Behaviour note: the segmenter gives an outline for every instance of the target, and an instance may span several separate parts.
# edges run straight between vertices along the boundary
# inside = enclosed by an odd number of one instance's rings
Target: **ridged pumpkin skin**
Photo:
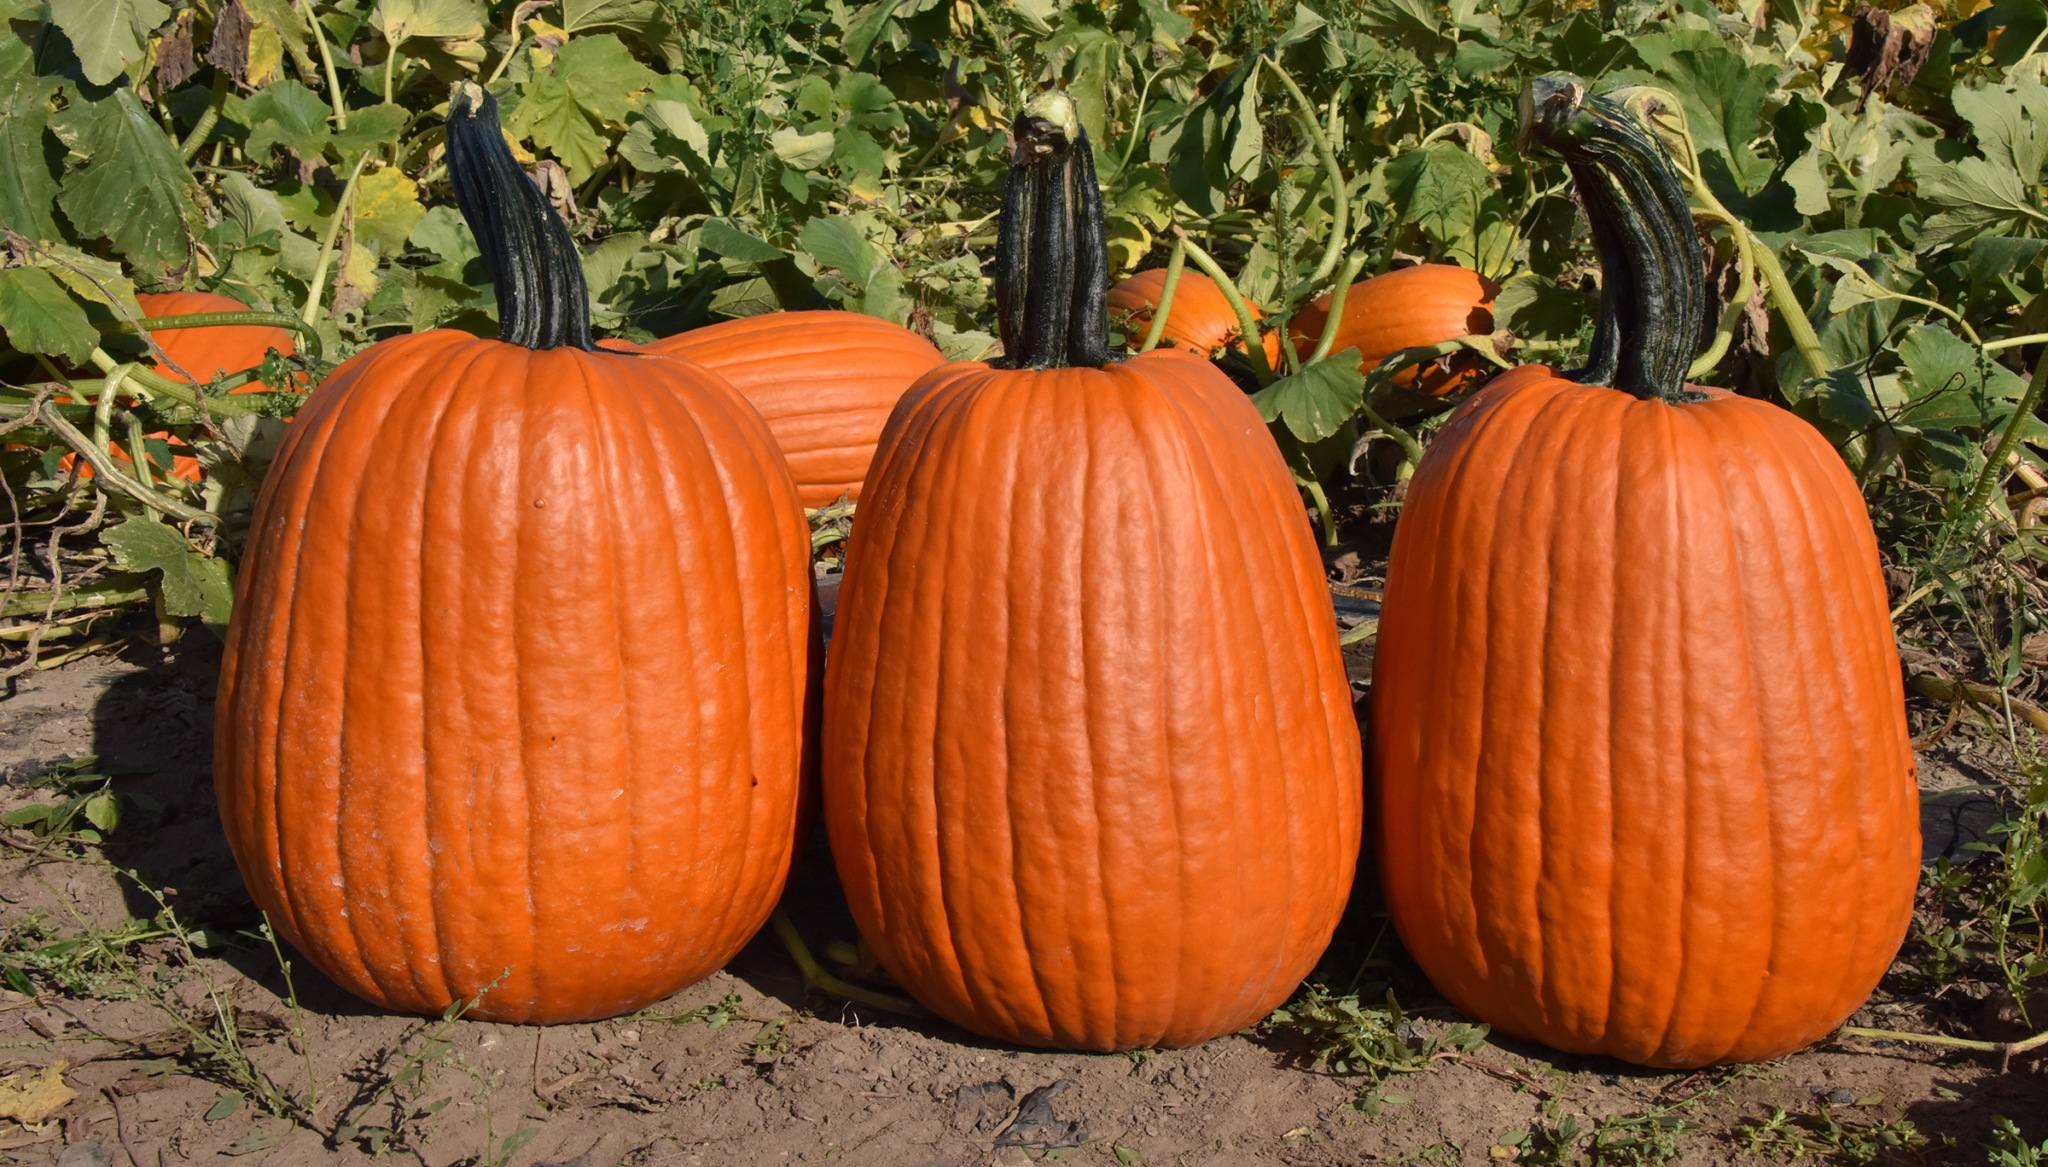
[[[1198,356],[1211,357],[1227,347],[1244,350],[1238,317],[1212,279],[1199,272],[1184,269],[1176,286],[1174,299],[1161,332],[1162,344],[1170,344]],[[1153,315],[1164,288],[1166,269],[1147,269],[1110,286],[1105,298],[1111,315],[1122,321],[1135,349],[1150,327]],[[1279,333],[1268,332],[1261,341],[1271,368],[1279,358]],[[1255,304],[1250,306],[1255,321],[1264,317]]]
[[[1458,265],[1420,264],[1387,272],[1353,284],[1347,293],[1343,316],[1331,352],[1355,346],[1361,353],[1361,369],[1369,370],[1394,352],[1495,330],[1490,308],[1500,289],[1490,280]],[[1430,366],[1417,381],[1416,370],[1405,370],[1392,378],[1393,383],[1433,395],[1445,395],[1475,387],[1488,365],[1474,354],[1462,354],[1449,369]],[[1316,347],[1327,321],[1332,297],[1326,293],[1302,309],[1289,325],[1298,353],[1304,358]]]
[[[954,363],[919,380],[891,417],[854,530],[827,666],[824,754],[826,816],[835,859],[856,921],[887,969],[926,1006],[968,1029],[1017,1044],[1094,1050],[1191,1045],[1258,1020],[1285,998],[1320,957],[1347,898],[1359,842],[1362,789],[1359,740],[1322,571],[1289,474],[1251,402],[1209,363],[1166,350],[1107,367],[1015,372]]]
[[[1864,1001],[1898,950],[1910,917],[1920,852],[1914,765],[1876,544],[1861,495],[1836,454],[1812,428],[1778,407],[1708,389],[1709,401],[1675,405],[1565,381],[1533,365],[1499,377],[1453,414],[1413,478],[1394,543],[1375,665],[1375,742],[1383,887],[1398,933],[1437,987],[1468,1014],[1559,1049],[1676,1068],[1770,1059],[1823,1037]]]
[[[857,499],[880,433],[897,399],[922,374],[946,362],[937,348],[914,332],[886,320],[848,311],[774,312],[722,322],[653,342],[646,350],[683,357],[719,372],[759,409],[788,461],[805,507],[824,507],[846,493]]]
[[[776,904],[792,855],[808,662],[810,549],[794,486],[756,412],[714,374],[671,358],[558,348],[541,352],[444,329],[383,341],[338,369],[293,422],[261,492],[242,565],[218,698],[215,780],[227,835],[254,900],[290,942],[343,987],[386,1009],[432,1014],[507,974],[472,1015],[489,1020],[552,1023],[612,1016],[659,1000],[725,963]]]

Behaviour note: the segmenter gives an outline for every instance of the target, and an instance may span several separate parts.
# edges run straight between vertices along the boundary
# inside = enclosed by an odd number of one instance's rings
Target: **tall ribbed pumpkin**
[[[719,372],[759,409],[789,462],[805,507],[823,507],[846,494],[858,499],[882,427],[899,397],[920,375],[946,362],[937,348],[907,328],[869,315],[842,311],[773,312],[722,322],[653,342],[646,349],[688,359]]]
[[[240,577],[218,700],[216,789],[230,843],[253,897],[288,941],[345,988],[387,1009],[433,1013],[492,984],[475,1017],[544,1024],[614,1015],[658,1000],[725,963],[773,909],[790,862],[798,791],[809,614],[808,541],[793,482],[757,412],[713,373],[668,357],[593,350],[574,242],[503,145],[490,96],[466,84],[449,107],[449,167],[461,207],[494,263],[503,339],[440,330],[380,342],[339,369],[291,425],[260,496]]]
[[[1701,259],[1683,188],[1658,144],[1622,105],[1557,79],[1538,80],[1525,102],[1526,132],[1567,159],[1601,248],[1605,290],[1592,367],[1570,375],[1530,366],[1499,377],[1453,414],[1413,478],[1393,547],[1375,669],[1375,744],[1384,892],[1400,936],[1439,989],[1462,1009],[1503,1031],[1566,1049],[1672,1068],[1769,1059],[1820,1039],[1862,1003],[1897,952],[1911,913],[1919,851],[1914,765],[1876,544],[1860,493],[1835,452],[1810,426],[1777,406],[1683,384],[1705,313]]]
[[[1007,365],[951,364],[920,379],[891,416],[857,517],[828,660],[824,743],[826,815],[835,859],[856,921],[885,966],[919,1001],[963,1027],[1018,1044],[1095,1050],[1190,1045],[1258,1020],[1289,994],[1321,955],[1345,901],[1357,852],[1362,795],[1360,744],[1320,563],[1288,471],[1250,400],[1203,359],[1170,350],[1120,362],[1107,353],[1100,206],[1088,144],[1063,93],[1027,104],[1001,220],[997,285]]]

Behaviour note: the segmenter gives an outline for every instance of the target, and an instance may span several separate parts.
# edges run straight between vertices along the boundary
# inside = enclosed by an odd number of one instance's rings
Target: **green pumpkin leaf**
[[[102,87],[114,81],[132,64],[145,56],[150,33],[170,17],[172,9],[158,0],[50,0],[50,18],[70,40],[88,82]]]
[[[84,237],[106,237],[132,261],[165,267],[185,261],[192,233],[190,222],[197,217],[196,187],[177,149],[129,89],[123,88],[93,105],[74,124],[79,139],[73,150],[89,155],[90,163],[66,177],[58,204]]]
[[[705,223],[700,236],[700,246],[726,257],[744,262],[763,263],[787,257],[789,253],[721,219],[714,219]]]
[[[59,87],[54,79],[19,75],[0,80],[0,224],[32,240],[54,240],[60,237],[51,214],[60,186],[52,172],[50,142],[45,132],[50,116],[49,100]]]
[[[1445,243],[1456,241],[1473,231],[1479,220],[1481,204],[1492,189],[1492,176],[1484,163],[1458,144],[1440,141],[1418,150],[1412,150],[1390,161],[1386,169],[1387,188],[1404,221],[1417,224],[1432,238]]]
[[[804,134],[790,127],[782,127],[769,136],[771,147],[782,162],[799,170],[811,170],[821,166],[832,157],[836,144],[834,134],[829,131]]]
[[[0,328],[5,330],[8,344],[19,351],[59,357],[72,364],[83,365],[100,340],[85,311],[46,270],[35,266],[0,270]]]
[[[607,141],[593,126],[569,85],[553,72],[537,73],[525,88],[519,104],[506,123],[515,138],[530,139],[535,146],[553,155],[567,169],[572,184],[587,180],[607,154]]]
[[[1359,368],[1362,357],[1357,348],[1348,348],[1278,380],[1251,397],[1265,421],[1282,420],[1297,439],[1309,444],[1330,437],[1359,410],[1366,380]]]
[[[195,553],[177,531],[148,517],[134,517],[104,533],[103,539],[124,571],[159,571],[164,610],[172,616],[200,616],[210,625],[225,627],[232,604],[232,582],[226,562]]]
[[[275,145],[284,145],[305,161],[315,161],[333,138],[327,121],[331,111],[327,102],[297,81],[282,80],[272,84],[245,104],[252,128],[245,150],[254,157],[267,157]]]
[[[581,108],[603,121],[623,122],[630,107],[630,99],[650,88],[658,75],[635,59],[615,34],[606,33],[574,39],[559,50],[551,72],[561,80]]]

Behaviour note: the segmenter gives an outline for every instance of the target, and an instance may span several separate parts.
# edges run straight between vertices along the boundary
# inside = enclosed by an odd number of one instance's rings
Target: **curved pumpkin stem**
[[[538,350],[571,347],[593,352],[588,295],[579,255],[564,221],[516,162],[501,132],[495,99],[476,82],[462,82],[453,89],[446,124],[448,174],[460,209],[492,269],[500,320],[499,340]]]
[[[1005,351],[1002,366],[1012,368],[1099,367],[1121,359],[1108,346],[1106,237],[1092,148],[1070,97],[1062,90],[1050,90],[1028,99],[1013,123],[1013,160],[1001,207],[995,283],[1000,329]]]
[[[1697,399],[1684,382],[1700,342],[1705,314],[1704,259],[1682,181],[1660,141],[1619,101],[1587,94],[1584,83],[1565,74],[1532,78],[1520,100],[1521,135],[1564,158],[1585,208],[1603,271],[1601,306],[1588,367],[1565,375],[1584,384],[1607,385],[1639,397],[1677,402]]]

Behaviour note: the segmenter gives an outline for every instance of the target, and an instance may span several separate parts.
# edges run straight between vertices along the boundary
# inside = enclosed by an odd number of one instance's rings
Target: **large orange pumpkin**
[[[1218,286],[1202,272],[1183,270],[1161,331],[1162,342],[1200,356],[1215,357],[1227,348],[1244,349],[1239,320]],[[1112,316],[1121,320],[1134,341],[1132,347],[1147,334],[1164,288],[1166,269],[1147,269],[1114,284],[1107,292],[1107,304]],[[1270,367],[1277,367],[1280,349],[1278,332],[1268,332],[1261,341]],[[1254,303],[1250,309],[1255,321],[1264,316]]]
[[[203,327],[161,330],[151,334],[171,363],[148,360],[156,372],[174,381],[203,383],[261,365],[271,349],[288,356],[295,351],[293,334],[285,329],[263,325],[214,325]],[[196,291],[141,293],[135,297],[146,319],[176,316],[250,311],[247,306],[226,296]],[[198,459],[189,455],[174,455],[171,474],[186,481],[199,481],[203,475]],[[232,389],[230,393],[268,392],[272,388],[258,381]],[[124,462],[131,461],[126,444],[118,439],[111,446],[111,455]],[[74,455],[69,455],[62,464],[67,470]],[[160,439],[168,435],[161,432],[147,436]],[[93,472],[88,465],[83,472],[88,476]]]
[[[857,499],[882,427],[898,398],[921,374],[946,362],[939,350],[911,330],[875,317],[844,311],[774,312],[722,322],[653,342],[647,350],[683,357],[719,372],[760,410],[788,461],[806,507],[824,507],[845,494]]]
[[[1396,269],[1351,285],[1331,352],[1355,347],[1361,352],[1361,370],[1369,370],[1390,355],[1407,348],[1433,345],[1467,335],[1492,333],[1494,324],[1490,308],[1500,289],[1494,282],[1461,266],[1431,263]],[[1446,363],[1426,366],[1419,375],[1415,369],[1403,370],[1391,379],[1397,385],[1433,395],[1444,395],[1476,387],[1490,366],[1478,354],[1461,353]],[[1327,292],[1300,310],[1289,326],[1298,352],[1304,359],[1315,348],[1326,326],[1332,296]]]
[[[1208,362],[1171,349],[1117,363],[1106,349],[1101,212],[1087,140],[1062,93],[1026,105],[999,238],[997,285],[1008,368],[960,362],[927,374],[896,407],[855,522],[828,661],[823,749],[826,814],[834,858],[859,928],[895,979],[936,1013],[979,1033],[1026,1045],[1098,1050],[1191,1045],[1259,1020],[1292,991],[1322,953],[1346,899],[1360,838],[1361,750],[1322,569],[1287,468],[1250,400]]]
[[[808,540],[794,485],[759,414],[714,373],[669,357],[592,350],[574,243],[503,145],[490,97],[473,84],[460,87],[449,111],[449,166],[465,216],[492,255],[504,340],[442,330],[382,341],[341,367],[292,423],[259,497],[241,570],[219,692],[215,781],[227,835],[252,896],[287,940],[344,987],[384,1008],[431,1014],[490,986],[475,1017],[542,1024],[607,1016],[648,1005],[720,966],[754,933],[776,903],[792,855],[803,735],[810,583]]]
[[[1894,957],[1910,917],[1920,855],[1914,768],[1876,543],[1860,492],[1834,451],[1808,424],[1774,405],[1683,385],[1705,311],[1700,253],[1682,188],[1657,142],[1620,105],[1546,78],[1527,100],[1536,140],[1565,155],[1597,231],[1607,288],[1592,368],[1573,375],[1530,366],[1499,377],[1453,413],[1413,478],[1393,546],[1374,675],[1382,883],[1398,933],[1437,987],[1462,1009],[1503,1031],[1560,1048],[1673,1068],[1769,1059],[1820,1039],[1860,1005]]]

